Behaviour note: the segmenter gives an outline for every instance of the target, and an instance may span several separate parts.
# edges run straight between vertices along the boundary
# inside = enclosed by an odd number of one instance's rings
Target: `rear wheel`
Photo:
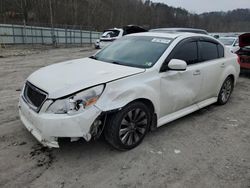
[[[227,77],[222,86],[218,97],[218,104],[223,105],[227,103],[232,93],[234,87],[233,78],[231,77]]]
[[[143,103],[139,102],[135,102],[129,104],[120,111],[112,115],[108,118],[108,120],[107,124],[105,128],[105,137],[108,142],[109,143],[114,147],[117,149],[122,150],[128,150],[133,148],[140,144],[144,138],[149,128],[149,127],[151,120],[151,113],[147,106]]]

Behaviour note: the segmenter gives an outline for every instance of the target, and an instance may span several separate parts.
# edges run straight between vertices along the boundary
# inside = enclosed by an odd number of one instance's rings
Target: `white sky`
[[[186,9],[191,12],[200,13],[214,11],[223,11],[232,10],[238,8],[249,8],[250,10],[250,0],[151,0],[154,2],[160,2],[168,4],[170,6],[177,7],[181,7]]]

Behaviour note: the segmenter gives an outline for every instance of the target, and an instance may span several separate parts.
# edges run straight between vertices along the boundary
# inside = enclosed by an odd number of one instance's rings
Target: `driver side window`
[[[178,59],[186,61],[187,65],[189,65],[194,64],[199,62],[198,59],[198,46],[196,41],[189,41],[191,42],[187,42],[178,47],[174,53],[174,54],[171,59]]]

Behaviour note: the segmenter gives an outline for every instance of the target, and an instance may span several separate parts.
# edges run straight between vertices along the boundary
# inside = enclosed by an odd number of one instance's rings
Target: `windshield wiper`
[[[109,63],[120,65],[125,65],[121,63],[116,61],[113,61]]]
[[[96,57],[92,55],[93,56],[88,57],[95,60],[97,60],[97,58]]]

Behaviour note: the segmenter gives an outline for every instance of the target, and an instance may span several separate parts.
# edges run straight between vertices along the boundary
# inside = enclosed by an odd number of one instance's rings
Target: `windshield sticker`
[[[147,62],[146,61],[145,66],[151,67],[153,63],[151,62]]]
[[[172,41],[171,40],[162,38],[153,38],[152,41],[153,42],[159,43],[168,44]]]

